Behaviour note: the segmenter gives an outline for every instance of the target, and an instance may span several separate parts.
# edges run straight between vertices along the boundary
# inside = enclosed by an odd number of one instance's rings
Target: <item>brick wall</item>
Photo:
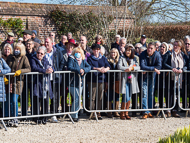
[[[50,32],[55,32],[55,34],[57,30],[55,26],[51,20],[47,17],[47,14],[51,11],[57,9],[57,8],[65,10],[67,12],[79,11],[80,13],[84,13],[90,11],[91,11],[96,14],[100,12],[104,12],[106,16],[106,14],[110,14],[110,8],[108,7],[104,8],[106,7],[86,6],[66,5],[62,5],[42,4],[36,4],[24,3],[4,2],[0,2],[0,17],[1,17],[5,20],[12,17],[13,18],[20,18],[24,21],[24,25],[26,29],[32,30],[36,30],[38,33],[38,38],[40,39],[44,39],[44,37],[48,36],[49,31]],[[123,28],[123,24],[124,20],[121,18],[123,15],[122,11],[124,11],[124,7],[119,7],[121,8],[117,8],[117,11],[120,11],[116,13],[116,10],[112,8],[112,15],[117,14],[118,18],[118,28],[121,29]],[[125,23],[126,28],[132,25],[133,25],[133,20],[134,18],[132,14],[127,10],[126,15],[126,25]],[[3,32],[0,28],[0,41],[2,41],[6,38],[5,35],[4,30]],[[116,19],[110,24],[109,29],[111,30],[115,28],[114,23],[115,21],[116,23]]]

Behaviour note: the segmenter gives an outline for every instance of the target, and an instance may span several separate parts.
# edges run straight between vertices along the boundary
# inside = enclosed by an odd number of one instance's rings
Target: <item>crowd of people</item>
[[[148,109],[155,108],[155,99],[156,91],[160,90],[159,103],[159,108],[170,108],[174,106],[174,91],[175,84],[180,81],[180,87],[176,89],[181,91],[183,108],[188,107],[187,100],[184,93],[185,83],[183,72],[190,69],[189,55],[190,53],[190,37],[186,35],[184,40],[177,40],[173,39],[168,43],[159,41],[146,43],[146,35],[141,35],[140,41],[133,46],[132,44],[127,44],[126,38],[115,35],[115,41],[109,49],[104,43],[103,37],[100,35],[95,36],[95,42],[89,48],[87,45],[87,38],[82,35],[77,43],[72,37],[72,33],[69,32],[68,35],[62,35],[59,43],[55,43],[55,33],[51,32],[44,40],[38,40],[36,31],[24,30],[23,37],[18,39],[16,43],[14,39],[14,33],[10,32],[6,40],[2,42],[0,47],[1,51],[0,58],[0,74],[14,73],[14,76],[0,76],[0,89],[1,117],[18,117],[18,98],[21,96],[20,102],[22,103],[21,109],[23,117],[28,114],[28,98],[32,99],[31,102],[31,115],[48,114],[49,99],[51,100],[50,109],[50,113],[58,113],[61,100],[61,111],[66,113],[67,96],[69,92],[72,97],[72,102],[71,111],[77,111],[80,107],[79,103],[82,92],[86,92],[86,108],[89,110],[102,110],[103,108],[119,110],[120,105],[120,95],[122,93],[121,110],[129,109],[132,100],[132,109],[142,108],[148,110],[142,113],[142,119],[150,118],[154,117]],[[131,118],[127,112],[121,111],[122,112],[107,113],[108,118],[119,117],[123,120]],[[165,117],[180,117],[178,113],[178,104],[175,104],[174,109],[165,111]],[[71,71],[77,74],[70,74],[69,78],[56,73],[52,74],[56,71]],[[43,73],[38,76],[27,75],[27,81],[25,76],[19,76],[23,73],[28,73],[35,72]],[[47,117],[43,117],[39,118],[33,118],[34,123],[40,120],[44,125],[47,121]],[[79,121],[78,112],[70,115],[76,123]],[[108,70],[122,70],[123,74],[111,72],[107,75]],[[18,126],[18,118],[11,121],[14,126]],[[103,100],[105,92],[107,95],[105,101],[107,106],[103,107]],[[51,122],[57,122],[57,116],[51,116]],[[171,73],[166,73],[160,72],[161,69],[174,71]],[[133,72],[139,70],[152,71],[154,72],[145,72],[141,73]],[[97,114],[98,119],[103,119],[99,111]],[[85,80],[86,85],[83,84],[85,74],[87,74]],[[85,85],[85,91],[79,90],[80,87],[82,90]],[[140,106],[138,106],[138,95],[140,102]],[[93,114],[91,119],[95,119],[95,114]],[[81,78],[81,83],[79,83],[79,74]],[[164,96],[166,101],[166,105],[164,105]],[[98,70],[90,73],[90,70]],[[60,89],[60,83],[64,90]],[[136,116],[136,112],[133,112],[133,116]],[[159,87],[157,82],[159,79]]]

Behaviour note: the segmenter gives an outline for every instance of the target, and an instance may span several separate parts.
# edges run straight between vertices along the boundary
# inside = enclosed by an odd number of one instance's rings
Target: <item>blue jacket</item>
[[[66,46],[62,44],[61,40],[60,43],[56,44],[55,47],[62,52],[62,54],[66,53],[67,51],[66,50]]]
[[[173,52],[169,51],[164,55],[163,62],[163,69],[168,69],[172,70],[173,68],[171,65],[171,61],[172,53]],[[188,67],[189,69],[189,65],[187,55],[186,55],[182,52],[183,59],[184,65],[182,70],[187,70]],[[177,69],[179,69],[178,67]]]
[[[63,71],[65,66],[66,62],[63,57],[63,55],[59,50],[54,47],[53,50],[53,67],[55,71]],[[61,80],[61,76],[59,77],[59,74],[55,74],[55,78],[57,83],[58,82],[60,77]]]
[[[33,40],[35,42],[36,42],[40,44],[41,43],[41,39],[40,41],[39,39],[35,37]]]
[[[160,52],[155,51],[153,55],[149,57],[147,53],[147,50],[143,51],[140,55],[140,64],[141,70],[154,71],[155,68],[159,70],[162,68],[161,57],[159,53]],[[156,73],[154,73],[154,78],[156,75]],[[146,77],[146,74],[145,75]]]
[[[94,55],[91,55],[87,60],[87,61],[91,67],[92,71],[94,67],[98,68],[103,67],[107,68],[108,66],[111,70],[111,67],[106,58],[107,57],[101,56],[103,57],[97,60],[91,57]],[[102,83],[104,79],[104,82],[106,78],[106,74],[104,74],[104,77],[102,73],[98,72],[93,72],[92,75],[93,73],[92,81],[90,81],[91,77],[91,74],[87,74],[89,75],[88,81],[91,82],[96,82],[97,80],[97,75],[98,77],[98,82],[101,83]]]
[[[32,57],[36,55],[36,51],[33,50],[32,53],[28,53],[27,49],[26,51],[26,55],[29,61],[29,62],[31,66],[31,61]]]
[[[5,88],[4,79],[3,75],[1,75],[0,78],[0,102],[6,101],[6,95]],[[12,72],[11,71],[11,69],[7,64],[3,58],[0,58],[0,62],[1,60],[0,65],[1,74],[5,74]],[[3,99],[4,96],[4,101]]]
[[[49,78],[50,78],[49,74],[46,74],[46,70],[48,65],[50,66],[49,62],[48,61],[45,57],[44,55],[44,57],[41,62],[42,62],[42,65],[40,63],[36,56],[34,56],[31,60],[31,71],[34,72],[39,72],[44,74],[44,77],[47,77],[49,86],[49,94],[51,99],[53,98],[53,94],[51,86],[51,82],[48,81],[50,81]],[[43,80],[44,82],[44,88],[46,83],[43,79],[43,76],[41,75],[39,75],[39,82],[37,80],[37,75],[35,75],[34,78],[34,89],[33,96],[38,96],[39,98],[43,98]],[[37,82],[38,82],[38,86],[37,87]],[[39,91],[39,95],[38,93]],[[43,68],[42,66],[43,65]]]
[[[83,84],[83,77],[80,72],[80,69],[83,69],[85,73],[87,73],[91,70],[91,66],[88,64],[86,60],[82,60],[82,62],[80,66],[78,65],[78,61],[76,60],[74,56],[69,56],[68,63],[68,70],[75,72],[75,74],[71,74],[70,77],[70,86],[75,87],[73,86],[78,87],[79,87],[79,78],[78,73],[81,77],[81,81]],[[75,78],[75,82],[74,81]],[[75,85],[73,84],[75,83]]]

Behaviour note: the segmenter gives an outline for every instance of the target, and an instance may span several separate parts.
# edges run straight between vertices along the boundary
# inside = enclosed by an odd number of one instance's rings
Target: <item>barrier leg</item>
[[[188,111],[186,111],[186,118],[188,115]]]
[[[157,118],[160,113],[160,110],[159,110],[156,116]]]
[[[166,120],[166,118],[163,110],[162,109],[162,113],[165,120]]]
[[[2,123],[5,129],[6,132],[7,130],[7,128],[3,120],[1,120]]]
[[[96,120],[98,123],[98,119],[96,111],[94,114],[95,114]]]
[[[68,114],[65,114],[62,119],[61,122],[63,122],[67,115]]]
[[[92,118],[93,112],[90,114],[89,120]]]
[[[69,115],[71,114],[67,114],[72,122],[74,125],[74,122],[71,116]]]

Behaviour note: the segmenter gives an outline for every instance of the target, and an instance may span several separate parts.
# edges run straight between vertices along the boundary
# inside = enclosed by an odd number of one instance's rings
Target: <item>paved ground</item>
[[[80,116],[80,122],[73,124],[67,117],[63,122],[55,123],[51,123],[49,122],[45,125],[40,124],[39,126],[32,122],[31,123],[27,122],[28,123],[21,122],[18,128],[8,127],[8,131],[3,130],[5,129],[0,129],[0,142],[17,142],[21,143],[32,142],[74,142],[103,142],[101,143],[109,142],[107,143],[114,142],[135,142],[133,143],[140,142],[158,142],[159,137],[165,137],[169,135],[169,134],[173,134],[176,129],[180,127],[189,126],[190,122],[190,117],[184,118],[186,117],[180,118],[168,118],[165,120],[162,118],[147,119],[145,120],[140,119],[141,116],[133,117],[131,121],[125,120],[120,120],[119,118],[109,119],[105,117],[102,121],[97,122],[94,120],[88,120],[88,116]]]

